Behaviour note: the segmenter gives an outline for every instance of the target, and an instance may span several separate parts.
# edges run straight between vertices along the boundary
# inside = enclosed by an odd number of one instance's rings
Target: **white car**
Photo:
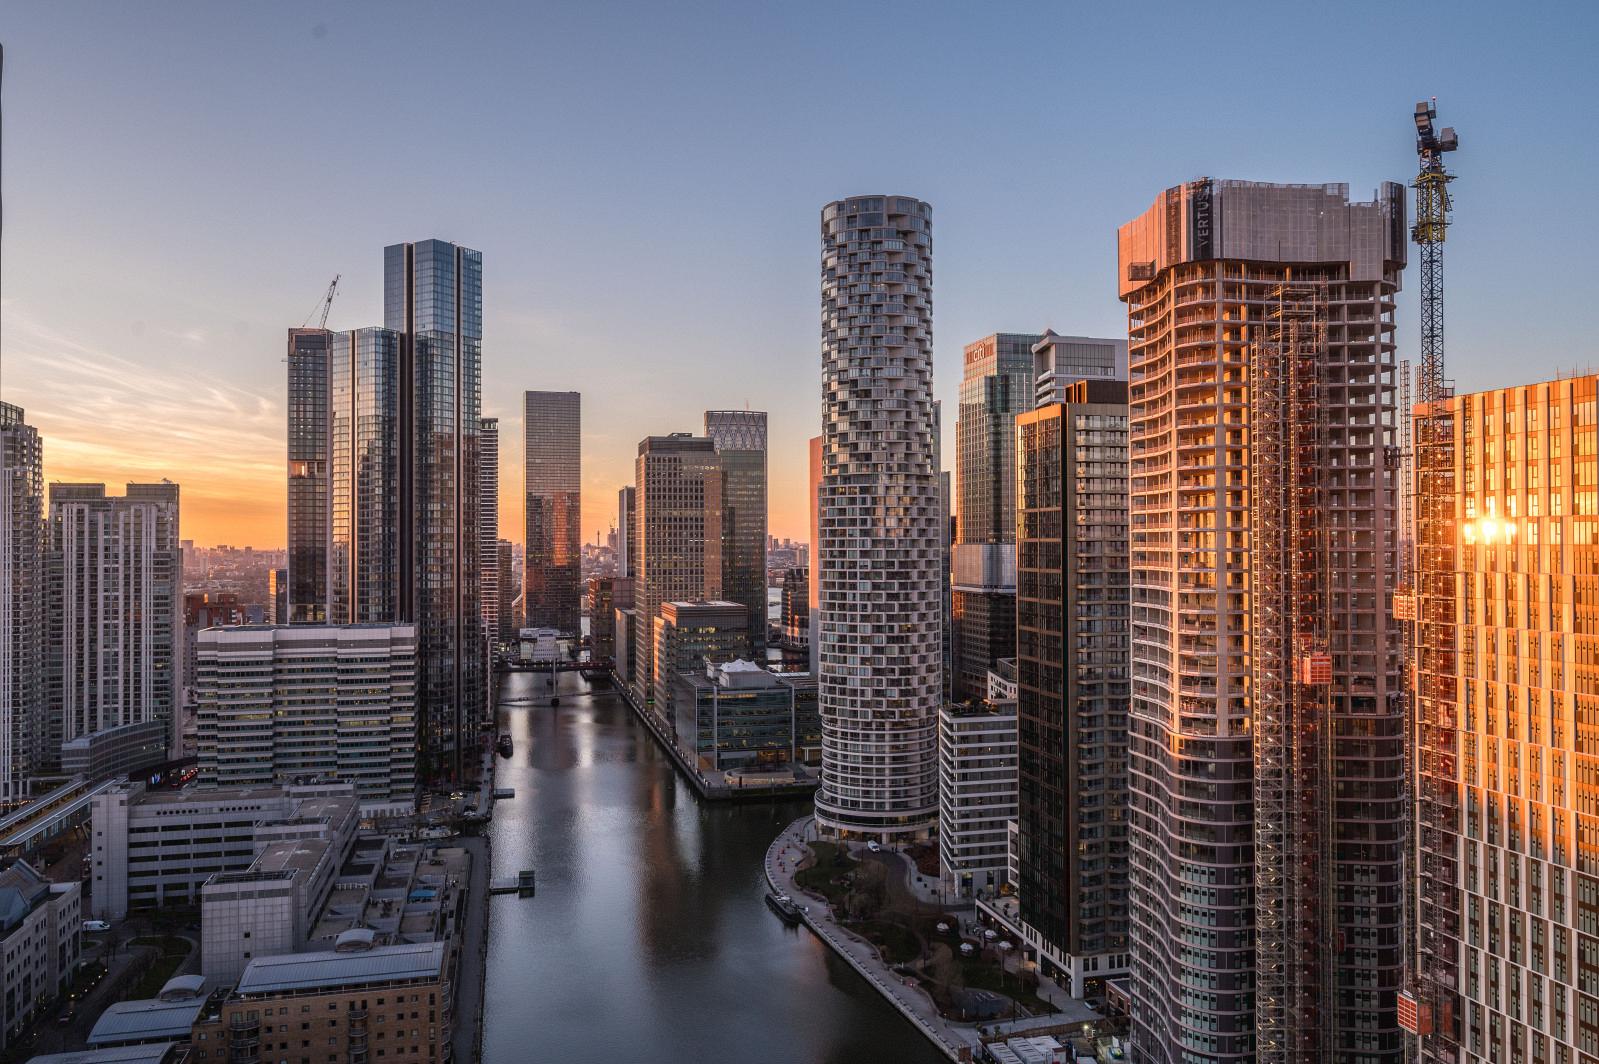
[[[101,933],[108,932],[112,929],[110,923],[102,920],[86,920],[82,922],[82,931],[88,933]]]
[[[881,844],[877,840],[872,840],[867,843],[867,848],[870,852],[875,853],[880,852],[882,848]]]

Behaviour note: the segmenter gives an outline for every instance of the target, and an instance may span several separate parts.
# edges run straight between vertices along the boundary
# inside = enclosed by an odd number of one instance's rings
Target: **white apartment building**
[[[79,965],[81,946],[81,887],[77,882],[56,884],[49,881],[20,859],[0,868],[0,1011],[0,1052],[8,1048],[17,1034],[32,1020],[37,1009],[58,995]]]
[[[155,719],[171,725],[183,683],[179,639],[182,628],[181,563],[178,486],[166,481],[154,484],[128,484],[124,496],[107,496],[104,484],[50,484],[47,562],[49,586],[47,672],[50,730],[45,757],[55,760],[63,743],[111,727]]]
[[[1007,830],[1018,814],[1018,720],[1015,702],[945,705],[939,712],[939,842],[941,874],[946,885],[965,898],[997,889],[1008,875]]]
[[[416,636],[413,625],[363,624],[343,626],[249,626],[208,629],[199,635],[196,682],[199,776],[203,786],[235,787],[280,785],[311,779],[350,781],[368,814],[403,814],[413,811],[417,779]]]
[[[130,909],[154,908],[166,903],[194,904],[201,900],[201,887],[217,873],[247,870],[272,842],[332,839],[346,851],[359,821],[359,807],[350,783],[255,788],[187,788],[181,791],[147,792],[140,783],[115,786],[95,796],[92,808],[92,915],[113,921],[125,917]]]

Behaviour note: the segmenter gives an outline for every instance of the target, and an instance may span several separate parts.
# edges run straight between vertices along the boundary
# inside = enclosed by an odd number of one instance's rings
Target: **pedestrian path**
[[[913,1023],[951,1060],[961,1060],[963,1048],[969,1053],[977,1041],[975,1032],[963,1032],[944,1021],[931,1000],[921,989],[886,968],[874,947],[837,925],[824,901],[802,892],[793,879],[798,865],[809,853],[806,844],[814,838],[814,820],[807,815],[792,823],[769,847],[765,862],[767,879],[772,888],[793,897],[798,904],[806,905],[805,922],[814,933],[865,978],[894,1006]]]

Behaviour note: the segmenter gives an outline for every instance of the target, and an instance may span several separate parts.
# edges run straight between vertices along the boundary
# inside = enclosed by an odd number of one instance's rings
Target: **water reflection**
[[[786,928],[765,908],[761,859],[771,838],[806,807],[804,801],[754,805],[700,804],[615,695],[570,673],[561,677],[561,706],[505,707],[499,725],[514,736],[514,755],[500,764],[499,784],[515,788],[517,798],[497,804],[493,826],[495,875],[536,867],[539,891],[532,901],[503,896],[492,901],[483,1058],[491,1064],[616,1062],[810,1064],[932,1064],[943,1059],[848,967],[805,931]],[[545,678],[519,674],[505,685],[508,699],[542,691]]]

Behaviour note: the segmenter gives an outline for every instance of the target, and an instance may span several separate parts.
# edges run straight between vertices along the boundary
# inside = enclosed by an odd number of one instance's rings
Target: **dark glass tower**
[[[326,329],[297,328],[288,330],[288,392],[287,415],[288,464],[287,506],[288,520],[288,623],[326,624],[331,596],[332,434],[330,411],[332,384],[331,352],[334,334]]]
[[[1127,385],[1121,381],[1085,380],[1067,389],[1064,403],[1053,402],[1015,417],[1017,602],[1016,626],[1019,800],[1017,838],[1021,919],[1040,941],[1041,962],[1080,996],[1128,968],[1127,710],[1129,697],[1129,571],[1127,491]]]
[[[385,249],[384,324],[399,336],[399,500],[402,519],[396,533],[401,576],[397,619],[417,624],[419,645],[419,700],[425,770],[459,778],[465,734],[482,718],[484,685],[479,594],[478,477],[482,319],[482,254],[443,240],[391,245]]]
[[[720,457],[722,470],[722,598],[744,605],[748,613],[747,628],[750,650],[756,661],[764,660],[767,638],[767,594],[766,565],[767,521],[767,413],[760,411],[738,410],[711,410],[705,412],[705,430]]]
[[[527,627],[553,628],[566,635],[578,635],[580,627],[581,567],[581,396],[578,392],[529,391],[525,393],[526,556],[524,601]]]

